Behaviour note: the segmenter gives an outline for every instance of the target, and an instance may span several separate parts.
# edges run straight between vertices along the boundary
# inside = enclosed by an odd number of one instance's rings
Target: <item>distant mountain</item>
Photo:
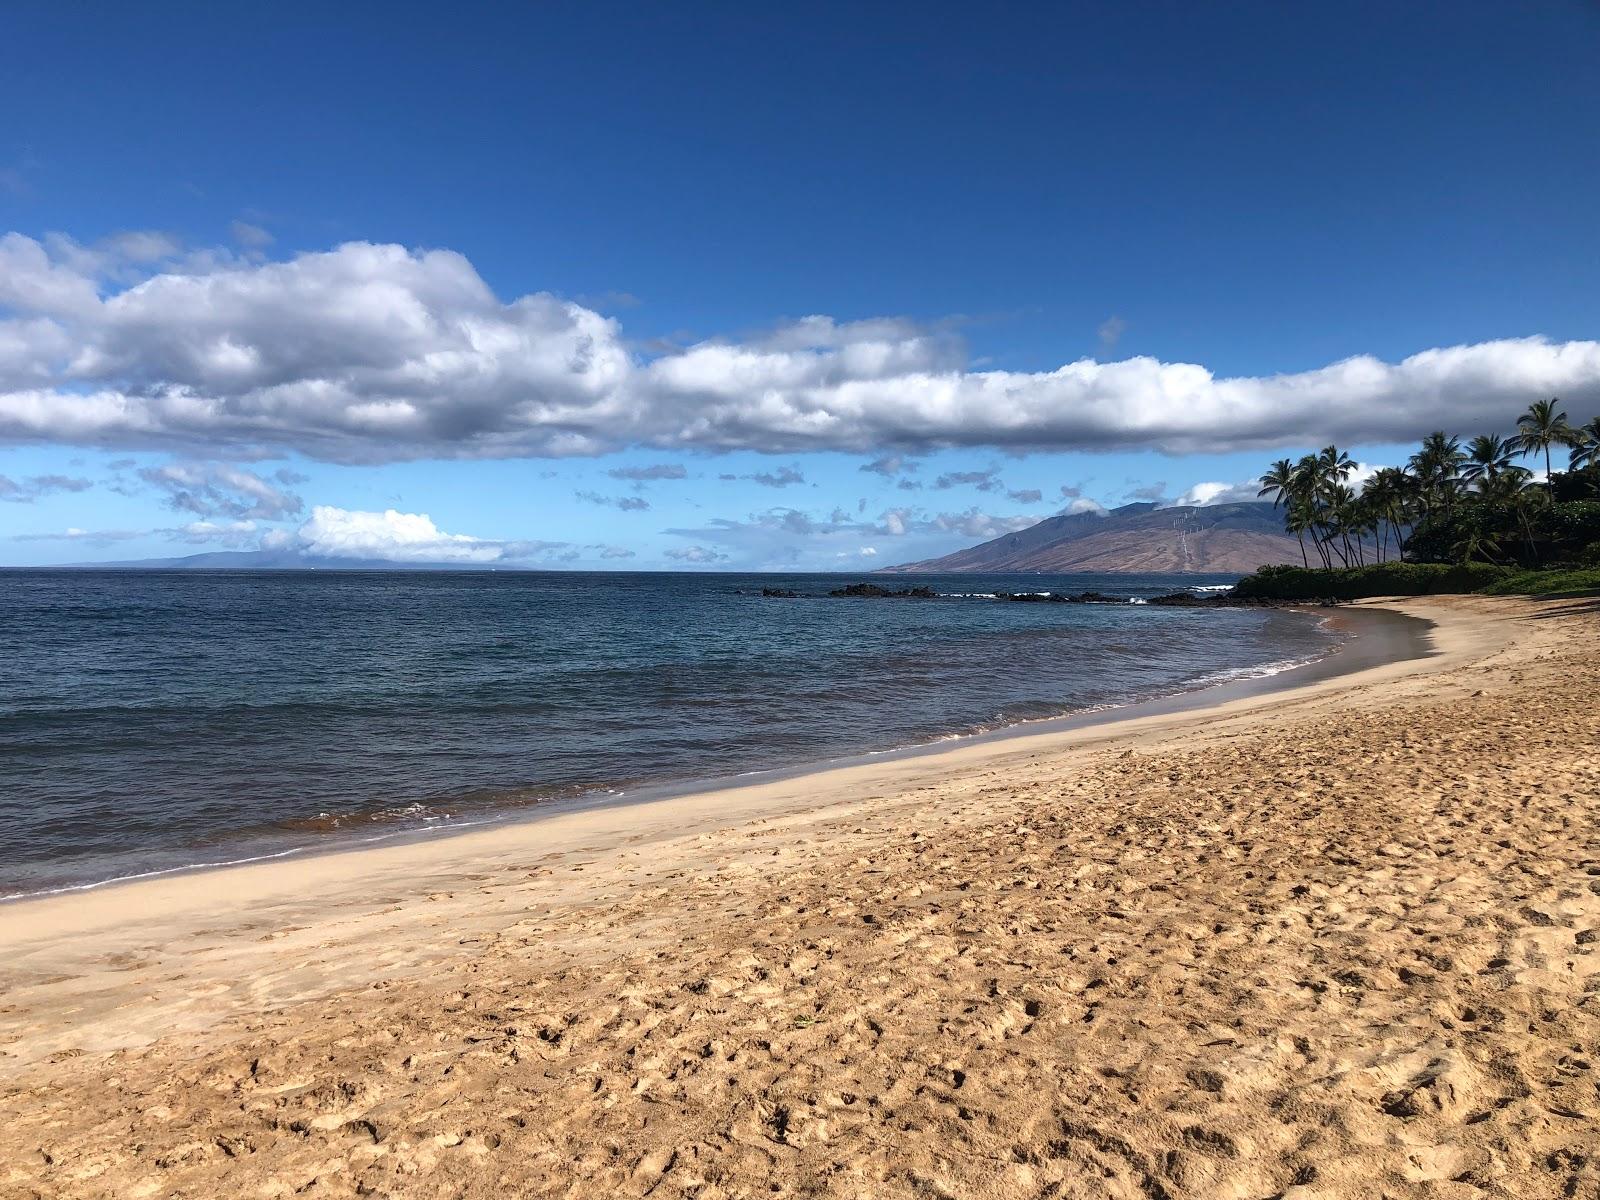
[[[1104,514],[1088,513],[1054,516],[1028,528],[940,558],[885,568],[890,572],[1004,572],[1249,573],[1266,564],[1302,561],[1298,541],[1284,531],[1282,511],[1263,501],[1200,506],[1159,507],[1153,503],[1128,504]]]
[[[399,562],[390,560],[340,558],[308,555],[294,550],[208,552],[174,558],[159,558],[114,562],[78,563],[62,569],[241,570],[394,570],[420,571],[485,570],[521,569],[494,563]]]

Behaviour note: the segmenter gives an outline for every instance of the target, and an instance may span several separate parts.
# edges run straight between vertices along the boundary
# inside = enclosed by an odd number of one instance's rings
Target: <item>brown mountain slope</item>
[[[1082,513],[1049,518],[1032,527],[940,558],[886,568],[891,572],[1164,572],[1247,573],[1270,563],[1301,562],[1300,544],[1283,530],[1282,513],[1266,503],[1242,503],[1197,507],[1162,507],[1143,503],[1127,505],[1104,514]]]

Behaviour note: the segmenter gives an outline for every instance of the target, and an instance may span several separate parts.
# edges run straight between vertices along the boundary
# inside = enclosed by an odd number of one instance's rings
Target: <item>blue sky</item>
[[[1559,393],[1581,420],[1600,412],[1599,6],[1548,4],[897,6],[376,6],[8,5],[0,104],[0,475],[0,563],[77,562],[268,546],[577,567],[831,567],[923,558],[1077,505],[1224,495],[1270,460],[1337,437],[1366,462],[1397,461],[1419,431],[1506,427],[1530,398]]]

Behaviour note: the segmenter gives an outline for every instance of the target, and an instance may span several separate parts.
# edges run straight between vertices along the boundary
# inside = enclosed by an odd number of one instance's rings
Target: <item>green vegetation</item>
[[[1333,445],[1297,461],[1278,460],[1261,477],[1259,494],[1285,509],[1285,527],[1299,539],[1303,567],[1270,567],[1240,582],[1236,596],[1269,599],[1351,599],[1363,596],[1492,590],[1498,594],[1571,592],[1600,588],[1600,416],[1579,427],[1572,425],[1556,400],[1534,402],[1518,420],[1514,436],[1478,435],[1466,442],[1441,430],[1429,435],[1404,466],[1379,469],[1358,490],[1350,483],[1358,468],[1348,454]],[[1553,450],[1569,450],[1568,471],[1553,472]],[[1519,457],[1545,467],[1543,480],[1517,461]]]
[[[1345,568],[1307,568],[1291,566],[1268,566],[1240,581],[1231,594],[1232,598],[1279,600],[1350,600],[1374,596],[1443,594],[1479,591],[1508,578],[1508,568],[1483,563],[1451,564],[1388,562]]]
[[[1489,595],[1530,595],[1552,597],[1600,594],[1600,568],[1573,568],[1514,572],[1479,590]]]

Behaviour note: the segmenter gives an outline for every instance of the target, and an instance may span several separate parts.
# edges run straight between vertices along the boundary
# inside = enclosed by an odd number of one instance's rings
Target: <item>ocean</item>
[[[863,576],[462,572],[0,571],[0,895],[11,897],[202,865],[287,854],[537,814],[544,805],[603,800],[900,749],[1195,689],[1220,680],[1269,673],[1328,654],[1339,640],[1315,615],[1281,610],[1168,608],[1138,604],[1022,604],[989,599],[994,591],[1101,591],[1128,600],[1229,582],[1225,576],[879,576],[884,587],[928,586],[948,598],[932,601],[762,597],[762,587],[820,594]]]

